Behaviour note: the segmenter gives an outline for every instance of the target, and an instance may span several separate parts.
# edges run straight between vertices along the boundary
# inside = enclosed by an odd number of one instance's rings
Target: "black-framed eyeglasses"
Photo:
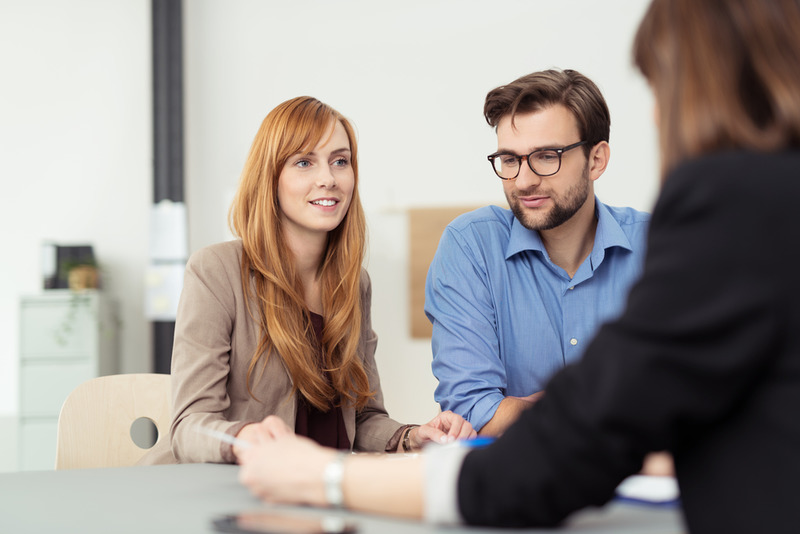
[[[562,148],[545,148],[536,150],[526,155],[517,155],[512,153],[500,152],[492,154],[487,157],[494,171],[498,177],[504,180],[514,180],[519,174],[522,162],[526,158],[531,170],[536,174],[543,177],[554,175],[560,170],[563,153],[586,144],[586,141],[581,141]]]

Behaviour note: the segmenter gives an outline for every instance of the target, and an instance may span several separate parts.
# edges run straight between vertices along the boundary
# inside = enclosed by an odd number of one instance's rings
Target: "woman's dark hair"
[[[652,86],[657,105],[663,175],[683,160],[706,153],[729,149],[744,149],[771,151],[800,146],[800,1],[791,0],[654,0],[642,20],[633,45],[634,62]]]

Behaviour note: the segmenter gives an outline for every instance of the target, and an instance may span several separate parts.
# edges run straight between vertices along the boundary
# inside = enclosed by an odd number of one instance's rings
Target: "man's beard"
[[[567,191],[563,197],[557,198],[550,195],[553,205],[545,215],[543,219],[528,211],[522,204],[515,193],[507,196],[507,200],[512,211],[518,221],[529,230],[537,231],[548,230],[559,226],[567,221],[575,215],[588,199],[590,188],[588,165],[583,168],[581,180]]]

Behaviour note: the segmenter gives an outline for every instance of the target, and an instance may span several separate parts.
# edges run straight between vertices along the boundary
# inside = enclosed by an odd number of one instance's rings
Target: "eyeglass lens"
[[[560,169],[560,156],[558,152],[554,150],[541,150],[533,153],[528,156],[528,161],[533,171],[538,174],[543,176],[554,174]],[[512,179],[518,175],[521,161],[524,157],[508,154],[501,154],[493,159],[493,163],[495,171],[499,177],[506,179]]]

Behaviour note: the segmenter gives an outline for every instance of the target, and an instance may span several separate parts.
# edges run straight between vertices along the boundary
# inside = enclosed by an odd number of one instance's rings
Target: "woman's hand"
[[[446,411],[440,413],[429,422],[421,426],[413,428],[409,434],[409,441],[413,449],[419,449],[427,442],[447,443],[459,439],[470,439],[478,436],[471,424],[460,416],[450,411]]]
[[[279,437],[288,436],[293,436],[294,432],[283,420],[276,416],[270,415],[258,423],[252,423],[245,426],[237,433],[236,438],[249,442],[253,445],[257,445],[271,441]],[[239,458],[244,449],[234,444],[233,451],[237,458]]]
[[[325,493],[324,471],[340,451],[323,447],[303,436],[287,435],[244,450],[240,459],[239,481],[258,497],[267,501],[285,504],[301,504],[315,506],[330,506]],[[423,458],[410,456],[399,458],[384,454],[376,455],[367,454],[363,455],[348,455],[345,460],[342,487],[345,506],[349,509],[371,513],[394,515],[418,520],[422,518],[424,509],[423,488],[424,475]]]
[[[238,457],[240,466],[239,481],[258,497],[271,502],[302,504],[321,506],[326,505],[323,481],[323,473],[326,465],[332,460],[336,453],[334,449],[324,448],[308,438],[289,433],[278,436],[241,451]]]

